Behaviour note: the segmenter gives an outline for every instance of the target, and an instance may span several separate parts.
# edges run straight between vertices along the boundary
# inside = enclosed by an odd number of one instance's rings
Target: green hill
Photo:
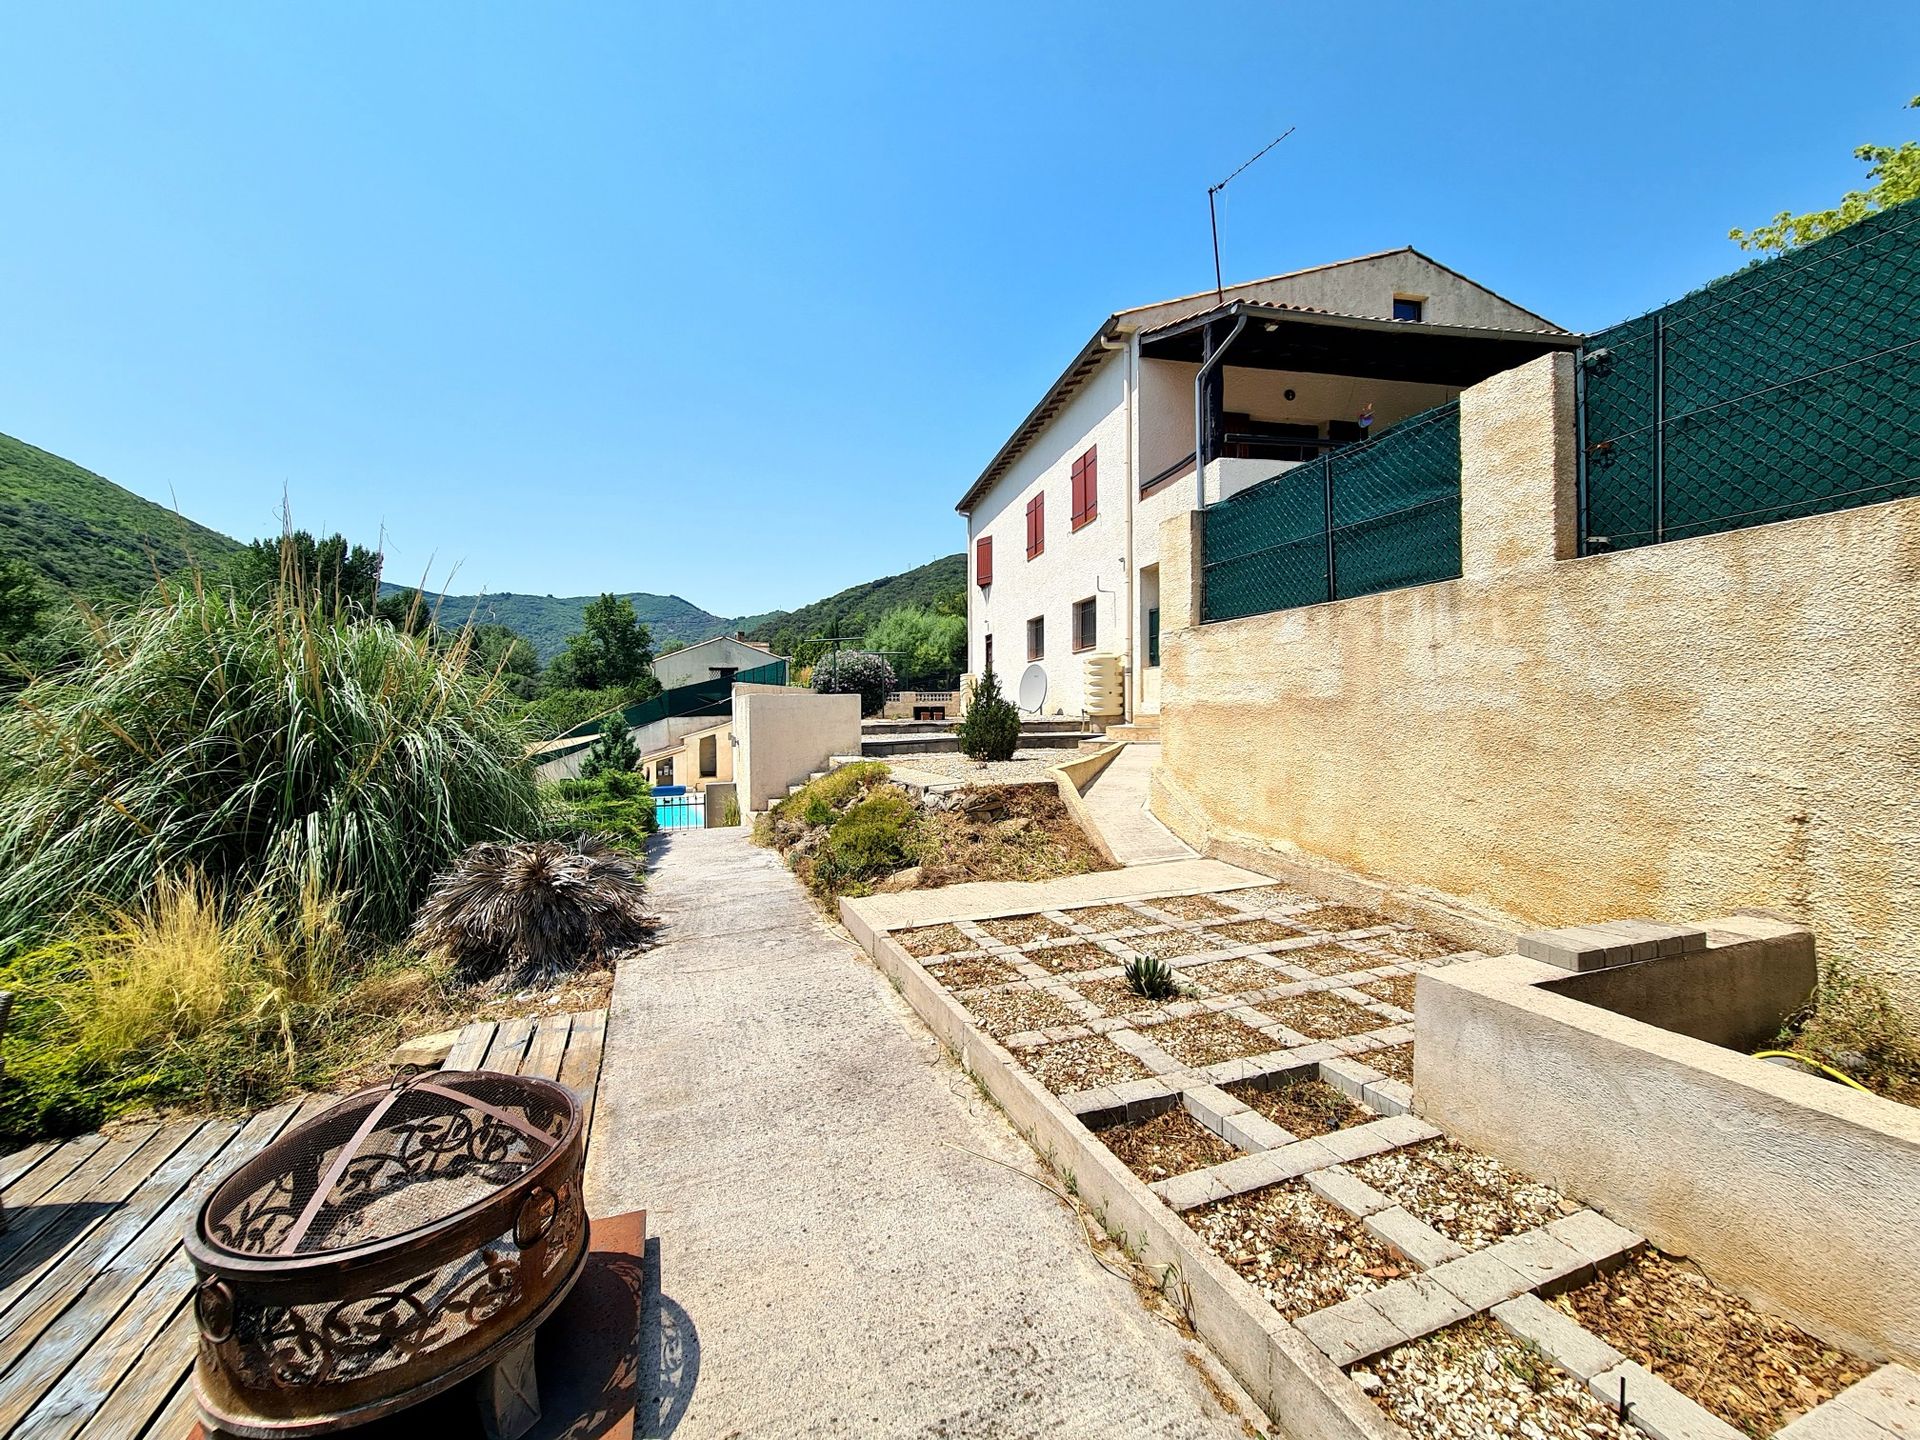
[[[150,585],[156,573],[175,574],[193,563],[215,564],[241,548],[237,541],[191,521],[69,461],[9,436],[0,435],[0,554],[27,560],[53,587],[94,598],[127,598]]]
[[[736,623],[754,640],[771,641],[777,637],[797,643],[831,633],[855,637],[889,610],[903,606],[932,607],[936,601],[964,591],[967,573],[964,553],[955,553],[909,571],[853,586],[831,596],[794,610],[747,618]]]
[[[584,609],[596,596],[557,597],[506,592],[480,595],[437,595],[428,591],[428,603],[437,603],[442,623],[494,623],[506,625],[533,644],[543,663],[563,649],[566,639],[580,628]],[[648,626],[656,646],[675,639],[689,644],[740,628],[732,620],[711,614],[677,596],[628,591],[623,597],[632,602],[638,619]],[[383,582],[382,591],[410,589]]]

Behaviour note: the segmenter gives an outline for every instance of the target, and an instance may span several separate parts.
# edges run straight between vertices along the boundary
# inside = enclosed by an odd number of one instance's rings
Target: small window
[[[984,639],[984,670],[991,672],[994,668],[994,647],[992,634],[988,634]]]
[[[1420,298],[1395,295],[1392,304],[1392,319],[1399,321],[1421,322],[1423,318],[1424,301]]]
[[[1091,448],[1073,462],[1071,469],[1071,528],[1076,531],[1097,517],[1097,446]]]
[[[1044,657],[1044,617],[1033,617],[1028,620],[1026,628],[1028,661],[1038,661]]]
[[[1147,663],[1150,668],[1157,667],[1161,664],[1160,655],[1160,611],[1157,606],[1147,610],[1147,646],[1148,654]]]
[[[983,588],[992,584],[992,536],[983,536],[976,543],[976,584]]]
[[[1073,613],[1074,651],[1079,652],[1093,649],[1097,642],[1096,598],[1089,598],[1075,603]]]
[[[1038,493],[1031,498],[1026,507],[1026,557],[1029,561],[1044,552],[1044,493]]]

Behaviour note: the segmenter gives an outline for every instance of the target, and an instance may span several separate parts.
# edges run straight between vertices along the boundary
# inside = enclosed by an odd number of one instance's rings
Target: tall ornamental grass
[[[494,699],[492,679],[468,674],[465,636],[440,649],[373,619],[332,619],[295,585],[285,583],[258,606],[195,585],[164,592],[139,606],[93,617],[89,653],[74,668],[31,682],[0,716],[0,955],[47,939],[95,914],[144,907],[162,875],[192,873],[290,924],[316,896],[328,898],[346,930],[379,940],[401,937],[432,876],[475,842],[540,834],[543,818],[520,727]]]

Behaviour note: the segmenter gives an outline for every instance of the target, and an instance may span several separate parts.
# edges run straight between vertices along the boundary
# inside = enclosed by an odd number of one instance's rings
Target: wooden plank
[[[139,1435],[142,1440],[199,1440],[206,1440],[200,1425],[192,1378],[190,1372],[166,1399],[151,1424],[141,1431],[121,1431],[120,1435]]]
[[[50,1189],[33,1205],[12,1215],[8,1229],[0,1237],[0,1306],[4,1304],[119,1204],[198,1126],[172,1127],[147,1126],[122,1132],[106,1142],[60,1184]]]
[[[197,1350],[197,1333],[190,1302],[191,1285],[179,1285],[174,1310],[143,1349],[139,1359],[114,1388],[108,1398],[77,1432],[79,1440],[118,1440],[143,1433],[184,1384],[189,1413],[192,1409],[191,1374]],[[195,1417],[191,1414],[170,1431],[160,1431],[172,1440],[181,1440]]]
[[[566,1014],[542,1016],[536,1023],[531,1044],[518,1073],[551,1080],[557,1080],[570,1035],[573,1016]]]
[[[574,1016],[566,1054],[558,1077],[561,1083],[570,1087],[580,1099],[585,1132],[589,1135],[598,1082],[606,1023],[606,1010],[596,1010]]]
[[[469,1071],[479,1068],[491,1043],[496,1026],[491,1022],[475,1022],[462,1029],[442,1066],[442,1071]]]
[[[79,1137],[60,1145],[6,1194],[5,1199],[10,1208],[21,1208],[38,1202],[40,1198],[75,1172],[105,1143],[105,1137],[96,1133]]]
[[[56,1148],[58,1141],[40,1141],[0,1157],[0,1192],[13,1185]]]
[[[528,1046],[532,1032],[532,1023],[527,1017],[513,1017],[500,1022],[484,1060],[477,1068],[484,1070],[512,1074],[517,1073]]]
[[[121,1249],[96,1270],[77,1294],[60,1286],[27,1320],[38,1327],[38,1340],[0,1378],[0,1432],[16,1425],[37,1436],[66,1436],[102,1403],[176,1300],[185,1277],[178,1273],[150,1285],[171,1259],[186,1266],[179,1239],[208,1187],[260,1149],[288,1124],[298,1107],[289,1102],[253,1117],[230,1137]]]

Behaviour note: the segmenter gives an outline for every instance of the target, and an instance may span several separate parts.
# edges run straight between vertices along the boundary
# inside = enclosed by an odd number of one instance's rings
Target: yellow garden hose
[[[1842,1072],[1811,1057],[1788,1050],[1774,1049],[1754,1052],[1753,1058],[1765,1059],[1773,1057],[1784,1057],[1819,1070],[1829,1077],[1864,1093],[1873,1094],[1874,1092]]]

